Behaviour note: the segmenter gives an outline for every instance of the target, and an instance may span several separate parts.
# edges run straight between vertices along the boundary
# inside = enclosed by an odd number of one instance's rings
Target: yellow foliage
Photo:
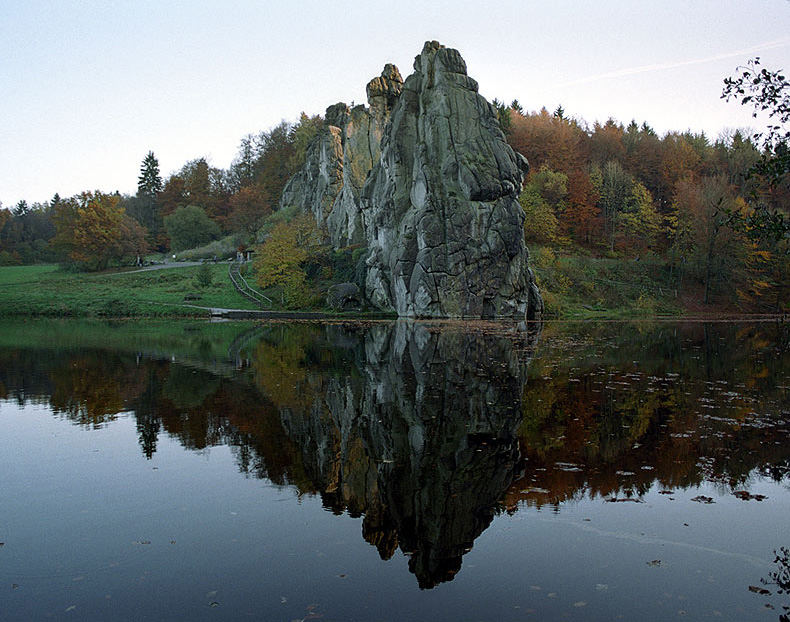
[[[302,306],[309,301],[310,293],[306,280],[306,275],[301,264],[309,258],[311,253],[320,244],[320,235],[313,218],[311,214],[303,213],[288,222],[281,222],[275,225],[266,241],[257,250],[254,265],[258,285],[263,288],[278,286],[282,287],[282,303],[291,308]]]

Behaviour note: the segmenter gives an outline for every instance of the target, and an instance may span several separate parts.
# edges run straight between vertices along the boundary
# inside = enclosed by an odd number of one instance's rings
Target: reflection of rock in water
[[[306,470],[322,492],[325,504],[337,511],[348,510],[352,515],[364,513],[363,535],[387,560],[399,546],[410,558],[409,566],[425,589],[452,578],[460,568],[462,555],[471,548],[475,538],[490,524],[501,497],[513,479],[519,454],[516,431],[521,420],[520,400],[532,338],[526,334],[472,333],[425,324],[401,322],[391,325],[374,325],[349,340],[348,328],[328,327],[330,342],[355,348],[356,368],[343,377],[329,379],[307,414],[283,409],[281,418],[288,433],[302,448]]]

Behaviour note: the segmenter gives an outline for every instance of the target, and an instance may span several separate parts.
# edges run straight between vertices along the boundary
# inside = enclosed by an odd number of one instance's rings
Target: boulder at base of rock
[[[362,295],[358,286],[353,283],[348,282],[332,285],[328,290],[326,302],[329,307],[334,310],[356,309],[362,307]]]

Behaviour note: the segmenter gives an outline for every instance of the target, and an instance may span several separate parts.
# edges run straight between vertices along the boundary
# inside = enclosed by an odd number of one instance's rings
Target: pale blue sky
[[[402,0],[398,2],[310,1],[70,1],[4,0],[0,5],[0,200],[7,208],[23,198],[31,202],[48,200],[56,191],[65,197],[86,189],[135,193],[140,162],[149,149],[156,153],[164,176],[181,167],[187,160],[202,156],[223,169],[230,164],[242,136],[269,128],[283,119],[295,120],[301,110],[315,115],[336,101],[364,102],[364,86],[388,61],[397,64],[405,78],[425,40],[434,39],[461,52],[484,97],[510,101],[516,97],[528,111],[562,104],[568,114],[586,120],[646,121],[660,132],[691,129],[716,137],[723,129],[756,125],[745,108],[719,100],[723,78],[753,55],[761,56],[766,66],[790,70],[790,2],[786,0],[535,1],[441,2]]]

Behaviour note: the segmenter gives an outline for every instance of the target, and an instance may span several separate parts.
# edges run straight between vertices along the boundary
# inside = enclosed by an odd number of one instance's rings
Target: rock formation
[[[359,105],[349,108],[344,102],[327,107],[324,127],[309,148],[303,168],[290,179],[283,192],[280,207],[297,206],[312,213],[317,223],[327,231],[330,241],[336,248],[366,242],[361,221],[360,197],[367,175],[379,158],[383,133],[393,107],[402,89],[403,79],[395,66],[387,63],[380,77],[372,79],[366,87],[369,107]]]
[[[543,305],[528,263],[528,252],[523,239],[523,212],[517,200],[528,165],[526,159],[511,150],[500,128],[494,107],[478,94],[478,84],[467,75],[465,63],[457,51],[428,41],[414,63],[414,73],[403,82],[397,69],[390,64],[367,87],[369,107],[336,104],[327,110],[325,128],[309,149],[305,167],[287,183],[280,206],[297,205],[312,212],[335,247],[363,243],[367,248],[364,294],[373,306],[409,317],[501,317],[539,319]]]

